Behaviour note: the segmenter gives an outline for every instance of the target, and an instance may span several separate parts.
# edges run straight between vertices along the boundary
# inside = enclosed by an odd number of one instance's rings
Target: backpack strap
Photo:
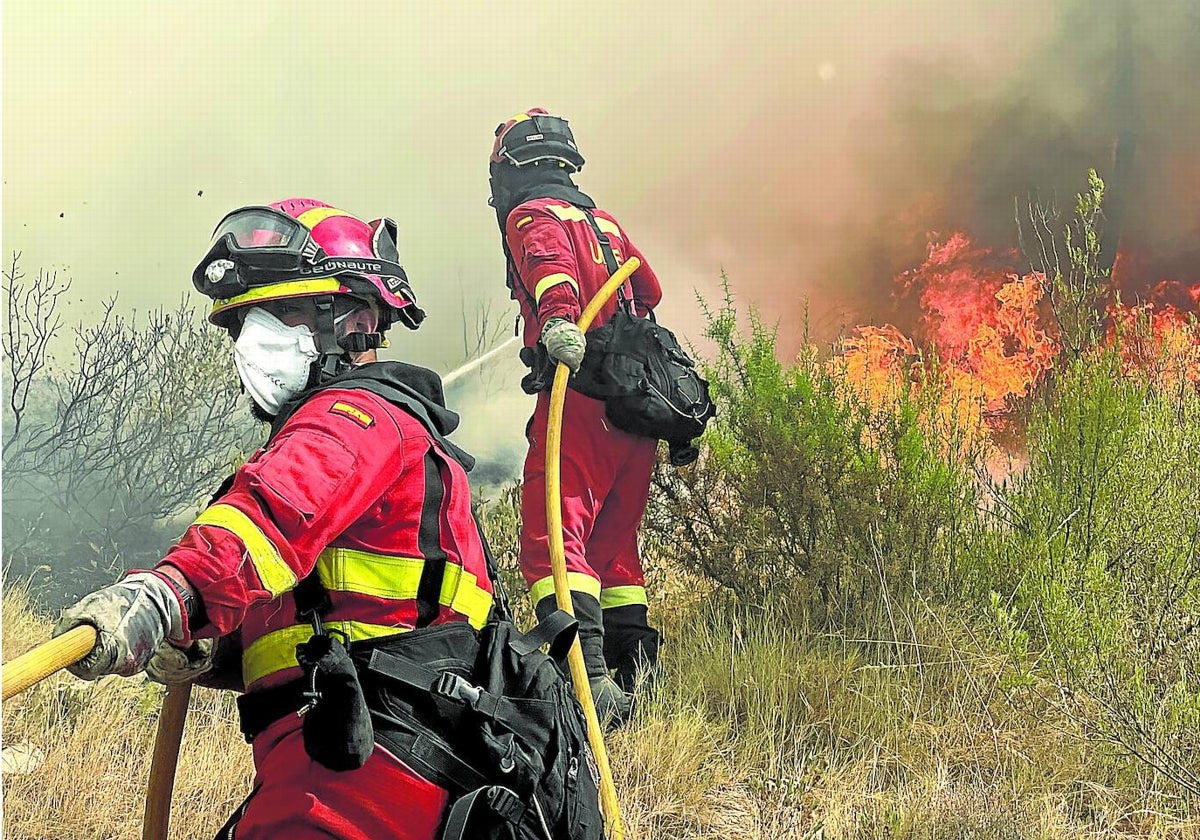
[[[535,319],[537,315],[537,302],[521,281],[519,273],[507,242],[506,235],[502,229],[501,236],[503,250],[506,260],[506,284],[510,290],[511,295],[515,300],[519,294],[529,306]],[[514,325],[514,335],[519,335],[521,314],[519,308]]]
[[[578,630],[578,619],[562,610],[556,610],[527,632],[509,642],[510,647],[519,655],[524,656],[536,651],[543,645],[549,645],[549,657],[560,661],[565,659]]]
[[[515,793],[509,789],[501,786],[491,786],[480,788],[458,799],[447,814],[444,830],[440,840],[466,840],[471,837],[482,836],[477,832],[467,834],[473,816],[483,813],[500,817],[506,824],[510,838],[517,838],[516,827],[520,816],[526,807]]]
[[[619,267],[612,248],[610,239],[600,228],[591,209],[577,206],[586,216],[603,252],[607,270],[610,277],[616,273]],[[617,291],[620,306],[632,315],[633,313],[631,300],[625,295],[624,284]]]

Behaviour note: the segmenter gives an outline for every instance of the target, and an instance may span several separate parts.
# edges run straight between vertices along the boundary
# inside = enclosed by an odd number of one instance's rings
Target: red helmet
[[[372,302],[379,311],[381,333],[397,320],[414,330],[424,317],[399,261],[396,224],[385,217],[369,223],[323,202],[297,197],[262,206],[243,207],[228,214],[215,228],[211,248],[192,274],[195,288],[215,301],[208,320],[229,329],[237,309],[280,298],[325,295],[349,295]]]
[[[497,126],[491,161],[495,164],[507,162],[518,167],[547,160],[559,161],[573,173],[579,171],[585,162],[577,147],[566,119],[550,114],[543,108],[532,108]]]

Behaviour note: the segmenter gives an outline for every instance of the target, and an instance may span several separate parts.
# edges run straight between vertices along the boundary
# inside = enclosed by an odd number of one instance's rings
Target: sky
[[[960,221],[999,241],[1009,234],[1013,192],[1044,186],[1070,190],[1093,164],[1103,168],[1113,126],[1101,107],[1112,39],[1104,15],[1121,0],[1047,3],[1022,0],[806,0],[802,2],[487,2],[171,2],[6,0],[3,4],[3,255],[19,251],[24,271],[55,270],[72,282],[70,318],[87,320],[111,294],[126,308],[176,305],[191,290],[190,275],[217,221],[232,208],[299,196],[317,198],[369,219],[388,214],[399,222],[401,258],[429,319],[417,333],[394,329],[391,355],[447,371],[463,359],[464,331],[486,310],[493,324],[512,320],[494,216],[487,204],[487,159],[497,123],[539,105],[568,118],[587,162],[577,183],[619,218],[665,284],[662,319],[685,339],[699,339],[703,324],[696,294],[715,300],[723,270],[738,301],[793,326],[809,311],[823,338],[886,312],[884,286],[896,272],[919,263],[927,229]],[[1140,77],[1153,82],[1195,67],[1200,33],[1195,0],[1163,0],[1140,19],[1139,44],[1161,65]],[[1171,149],[1197,139],[1195,93],[1177,85],[1151,97],[1168,131],[1148,134],[1141,147]],[[1176,163],[1162,194],[1200,187],[1200,166]],[[508,396],[521,372],[512,359],[487,386]],[[1181,224],[1154,225],[1177,239],[1200,227],[1194,207]],[[528,414],[518,395],[512,405],[492,399],[477,410]]]

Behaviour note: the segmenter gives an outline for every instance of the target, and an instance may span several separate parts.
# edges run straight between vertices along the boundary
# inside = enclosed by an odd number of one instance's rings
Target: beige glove
[[[108,674],[131,676],[144,669],[157,647],[169,638],[183,639],[182,605],[174,589],[159,576],[151,572],[138,571],[128,575],[118,583],[89,594],[76,604],[64,610],[53,631],[55,637],[83,624],[89,624],[97,629],[97,642],[89,654],[67,669],[81,679],[93,680]]]
[[[194,641],[188,648],[180,648],[168,643],[163,643],[157,648],[146,667],[146,672],[149,678],[165,685],[191,682],[212,670],[215,644],[211,638]]]
[[[552,358],[567,365],[573,372],[577,372],[584,357],[586,346],[586,340],[583,334],[575,324],[565,318],[552,318],[544,324],[541,334],[541,341]]]

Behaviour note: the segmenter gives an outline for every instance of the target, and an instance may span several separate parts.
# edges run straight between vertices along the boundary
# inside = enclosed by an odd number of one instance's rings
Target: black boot
[[[627,694],[646,690],[655,678],[662,635],[648,624],[646,604],[627,604],[603,609],[603,645],[604,657],[608,667],[615,670],[615,681]]]
[[[613,679],[609,674],[605,658],[604,622],[598,600],[589,594],[572,591],[572,607],[579,624],[578,635],[592,695],[598,718],[608,731],[618,728],[628,721],[632,714],[632,699]],[[541,621],[557,609],[555,596],[546,596],[535,605],[535,612]]]

